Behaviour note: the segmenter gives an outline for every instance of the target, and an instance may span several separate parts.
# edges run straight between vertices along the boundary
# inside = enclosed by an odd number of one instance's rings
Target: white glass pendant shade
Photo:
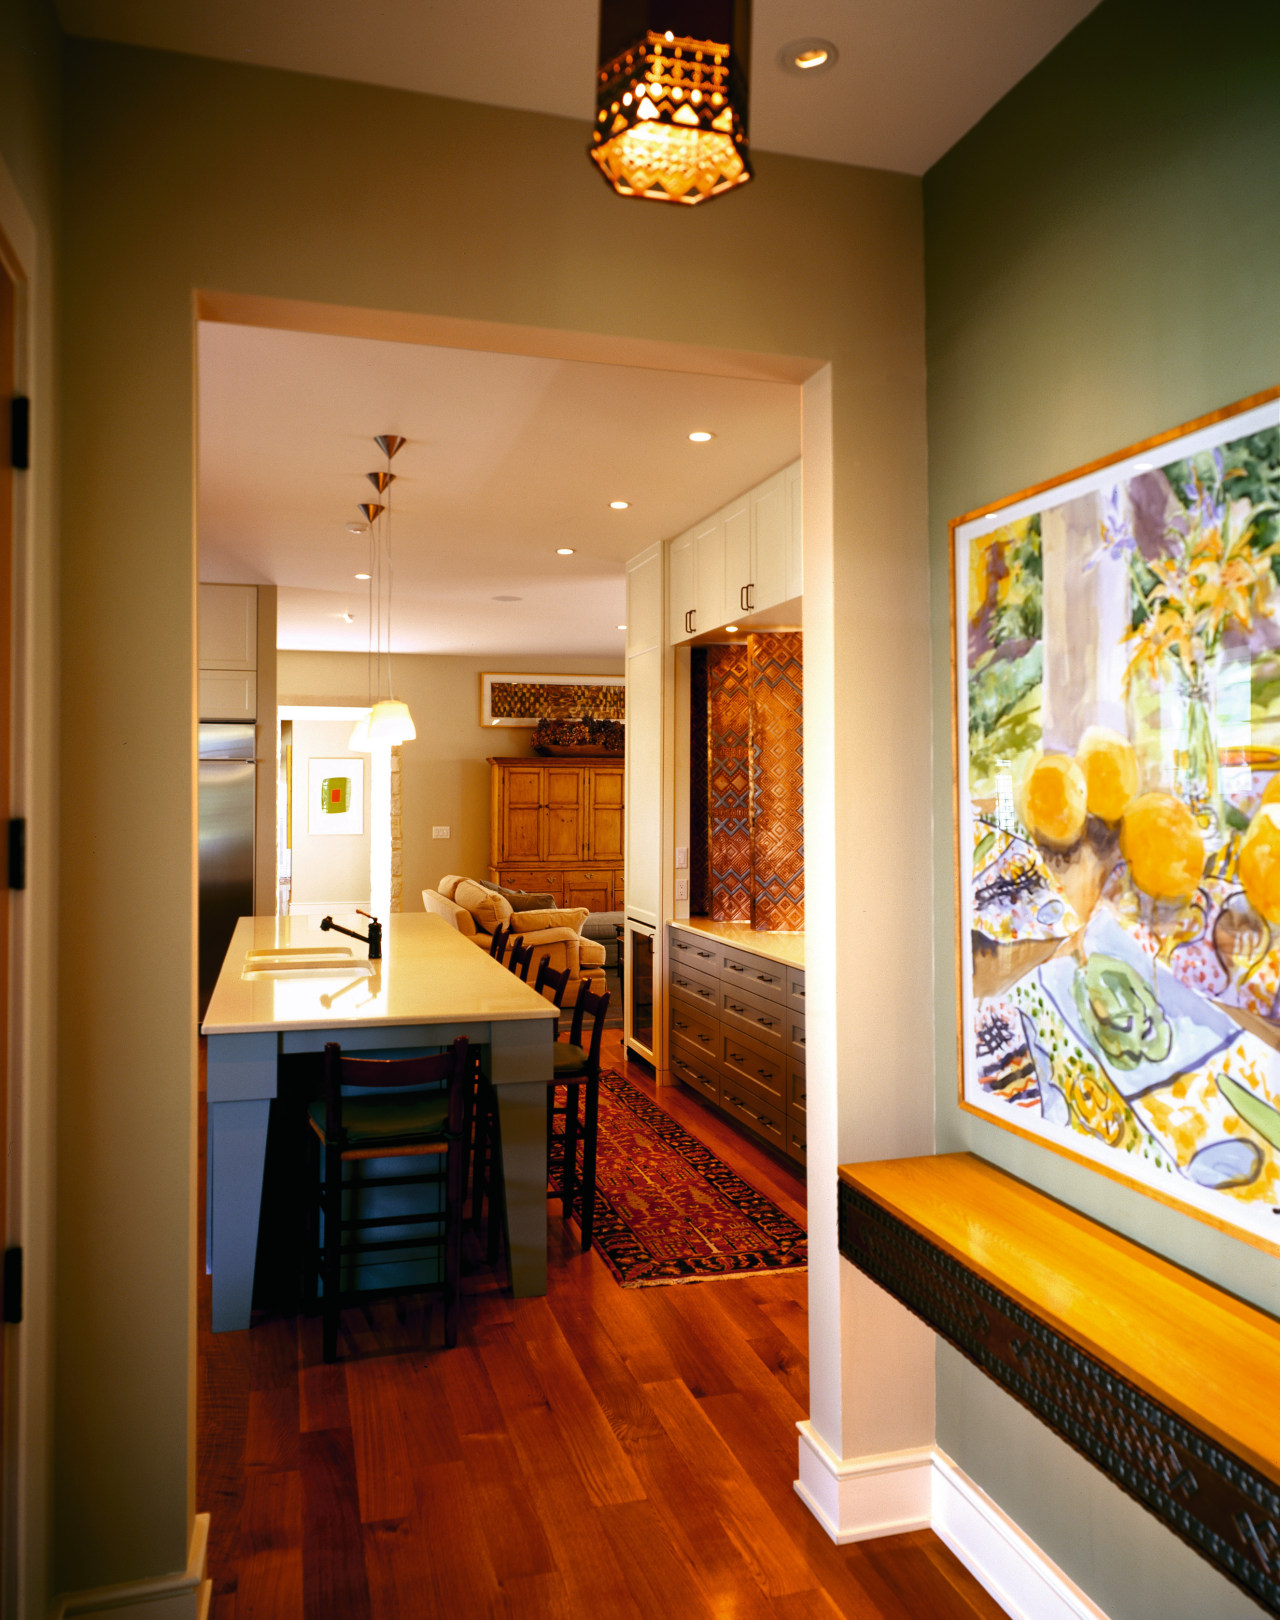
[[[371,751],[372,744],[370,737],[370,715],[366,714],[355,724],[348,742],[348,747],[355,752],[367,753]]]
[[[416,729],[407,704],[399,700],[389,699],[375,703],[370,713],[368,721],[368,735],[372,742],[398,745],[416,738]]]

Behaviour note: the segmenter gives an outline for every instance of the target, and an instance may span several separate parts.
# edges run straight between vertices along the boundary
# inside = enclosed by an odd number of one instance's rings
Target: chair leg
[[[510,1248],[505,1195],[505,1182],[500,1125],[496,1110],[496,1096],[491,1092],[493,1112],[489,1128],[490,1150],[488,1191],[489,1207],[487,1260],[490,1265],[497,1264],[500,1242],[505,1243],[509,1263]]]
[[[472,1146],[473,1129],[477,1112],[476,1105],[478,1094],[479,1077],[477,1072],[474,1080],[468,1084],[464,1091],[461,1148],[461,1182],[464,1192],[468,1184]]]
[[[595,1079],[587,1083],[584,1110],[582,1192],[581,1246],[584,1253],[591,1248],[596,1195],[596,1167],[598,1132],[598,1101],[599,1081]]]
[[[312,1130],[308,1126],[303,1144],[304,1176],[306,1191],[306,1227],[304,1239],[304,1271],[303,1308],[309,1314],[316,1309],[319,1295],[321,1178],[320,1145]]]
[[[445,1347],[456,1347],[458,1330],[458,1305],[461,1258],[462,1199],[464,1187],[462,1172],[463,1156],[461,1143],[450,1143],[446,1161],[444,1250],[445,1290]]]
[[[488,1127],[489,1105],[489,1088],[482,1078],[478,1084],[474,1113],[474,1173],[472,1187],[471,1224],[477,1235],[481,1231],[485,1196],[492,1197],[492,1145]]]
[[[568,1219],[572,1214],[577,1185],[577,1148],[579,1132],[579,1085],[570,1083],[566,1088],[566,1100],[562,1189],[562,1219]]]
[[[340,1309],[342,1208],[342,1160],[339,1150],[327,1147],[324,1152],[323,1231],[321,1266],[323,1289],[322,1311],[323,1327],[323,1359],[327,1363],[337,1360],[337,1338]]]

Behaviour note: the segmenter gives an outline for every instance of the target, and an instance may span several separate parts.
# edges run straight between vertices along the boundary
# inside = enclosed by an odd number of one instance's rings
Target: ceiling
[[[385,464],[372,436],[393,431],[408,440],[395,459],[391,509],[395,576],[394,649],[411,652],[622,657],[626,560],[658,540],[676,534],[800,455],[801,393],[798,385],[205,322],[199,324],[199,445],[198,522],[201,580],[278,584],[280,647],[365,651],[368,631],[367,587],[353,577],[367,565],[368,537],[347,532],[360,503],[378,499],[365,474]],[[716,436],[697,446],[686,435],[699,428]],[[631,503],[625,512],[609,509],[614,498]]]
[[[763,150],[921,175],[1097,4],[1097,0],[754,0],[751,130],[753,145]],[[349,0],[72,0],[55,0],[62,25],[70,33],[564,116],[590,123],[599,7],[593,0]],[[841,56],[834,67],[815,76],[783,73],[775,58],[785,42],[812,35],[835,42]]]

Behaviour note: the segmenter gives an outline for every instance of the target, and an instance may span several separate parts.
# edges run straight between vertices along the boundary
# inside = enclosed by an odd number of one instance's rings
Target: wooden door
[[[613,911],[613,886],[610,872],[577,872],[570,870],[564,874],[564,903],[565,908],[584,907],[592,912]]]
[[[536,861],[542,858],[540,834],[543,797],[543,775],[541,767],[533,765],[527,767],[505,767],[500,861]]]
[[[585,804],[584,781],[586,774],[581,767],[546,766],[545,771],[545,818],[546,840],[543,858],[549,860],[578,860],[582,858],[585,832]]]
[[[590,771],[591,796],[586,857],[593,862],[621,860],[623,856],[624,829],[623,770],[621,765],[615,767],[595,767]]]

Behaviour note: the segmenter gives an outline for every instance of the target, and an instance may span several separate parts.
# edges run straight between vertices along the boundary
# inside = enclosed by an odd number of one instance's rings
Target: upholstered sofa
[[[496,927],[512,928],[516,939],[522,938],[534,947],[534,969],[545,955],[554,971],[571,970],[565,1005],[575,1002],[580,982],[588,981],[597,992],[605,989],[605,947],[582,936],[581,927],[591,913],[585,908],[543,908],[516,911],[504,893],[454,873],[440,878],[437,888],[421,891],[426,911],[442,916],[480,948],[488,952]]]

